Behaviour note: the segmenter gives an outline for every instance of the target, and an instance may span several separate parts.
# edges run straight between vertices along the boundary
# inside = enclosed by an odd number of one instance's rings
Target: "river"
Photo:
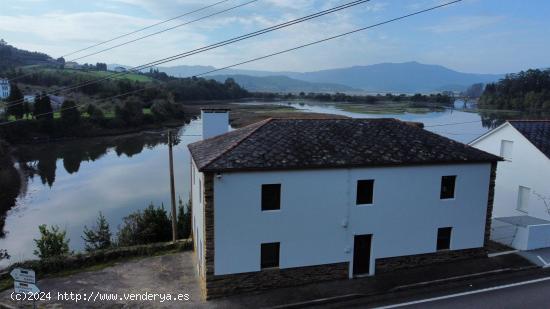
[[[4,229],[5,235],[0,241],[0,249],[8,249],[11,259],[2,261],[0,266],[33,258],[34,239],[39,237],[38,224],[57,225],[66,230],[71,250],[78,251],[82,250],[84,243],[81,236],[85,225],[89,227],[94,224],[100,210],[105,215],[114,234],[125,216],[136,210],[143,209],[151,203],[170,209],[168,157],[168,150],[165,132],[146,132],[134,135],[43,144],[18,148],[16,152],[17,166],[24,175],[23,189],[14,206],[7,212]],[[482,115],[476,112],[449,109],[395,113],[360,111],[351,111],[342,104],[272,102],[278,105],[286,105],[303,111],[343,115],[351,117],[391,117],[403,120],[423,122],[429,130],[462,142],[468,142],[498,124],[494,118],[483,119]],[[201,120],[197,119],[178,130],[179,142],[174,148],[176,189],[176,196],[186,201],[189,195],[189,155],[186,144],[200,140]]]

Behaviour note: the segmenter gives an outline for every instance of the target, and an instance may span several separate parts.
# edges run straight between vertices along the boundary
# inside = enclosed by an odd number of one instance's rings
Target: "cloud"
[[[496,24],[504,20],[504,16],[456,16],[458,17],[453,17],[444,22],[438,25],[430,26],[421,29],[436,33],[464,32],[475,30]]]

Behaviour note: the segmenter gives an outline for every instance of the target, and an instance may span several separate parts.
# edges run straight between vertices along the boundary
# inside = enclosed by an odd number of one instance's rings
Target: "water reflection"
[[[67,230],[71,249],[77,251],[83,248],[82,232],[84,225],[93,225],[100,209],[106,217],[114,233],[123,217],[136,210],[145,208],[149,202],[169,207],[168,146],[166,132],[150,132],[137,135],[69,141],[67,142],[20,146],[15,151],[16,165],[20,170],[25,179],[23,187],[14,207],[8,210],[4,222],[5,237],[0,240],[0,248],[8,250],[12,257],[9,261],[1,261],[0,266],[26,259],[33,258],[34,239],[39,237],[38,224],[55,224]],[[176,186],[176,194],[184,199],[188,199],[189,185],[189,157],[186,145],[199,139],[201,121],[195,120],[183,128],[178,129],[178,136],[174,150]]]

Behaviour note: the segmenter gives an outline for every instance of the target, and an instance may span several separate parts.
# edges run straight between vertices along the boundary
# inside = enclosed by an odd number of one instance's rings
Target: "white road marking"
[[[541,267],[545,268],[550,267],[550,263],[548,263],[539,255],[537,255],[538,259],[542,262],[543,266]]]
[[[549,281],[550,277],[541,278],[527,281],[504,285],[488,288],[472,291],[447,295],[433,298],[425,299],[403,303],[390,305],[386,306],[378,307],[375,309],[384,309],[395,308],[425,303],[454,298],[464,296],[482,293],[514,287],[519,286],[531,284],[540,282]]]

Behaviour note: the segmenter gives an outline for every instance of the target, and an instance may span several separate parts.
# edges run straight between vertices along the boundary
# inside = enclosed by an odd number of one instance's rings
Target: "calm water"
[[[71,249],[77,251],[83,248],[82,232],[85,225],[93,226],[99,211],[103,211],[110,224],[114,234],[123,217],[136,210],[145,208],[150,202],[170,208],[169,187],[168,152],[165,134],[151,132],[131,136],[93,139],[69,142],[45,144],[19,149],[16,154],[19,167],[26,176],[26,182],[15,206],[8,211],[4,231],[6,235],[0,242],[0,248],[7,249],[11,256],[10,263],[33,258],[34,239],[39,237],[38,224],[58,225],[67,230]],[[482,115],[472,112],[449,110],[416,114],[379,114],[357,113],[342,110],[338,104],[286,103],[272,103],[285,104],[308,112],[329,113],[354,117],[393,117],[404,120],[425,122],[427,129],[463,142],[469,141],[485,132],[495,123],[495,119],[485,117],[482,124]],[[201,120],[194,120],[179,131],[180,143],[174,148],[175,164],[176,194],[186,201],[189,193],[189,156],[186,145],[200,139]],[[445,126],[434,126],[449,123],[461,123]]]

